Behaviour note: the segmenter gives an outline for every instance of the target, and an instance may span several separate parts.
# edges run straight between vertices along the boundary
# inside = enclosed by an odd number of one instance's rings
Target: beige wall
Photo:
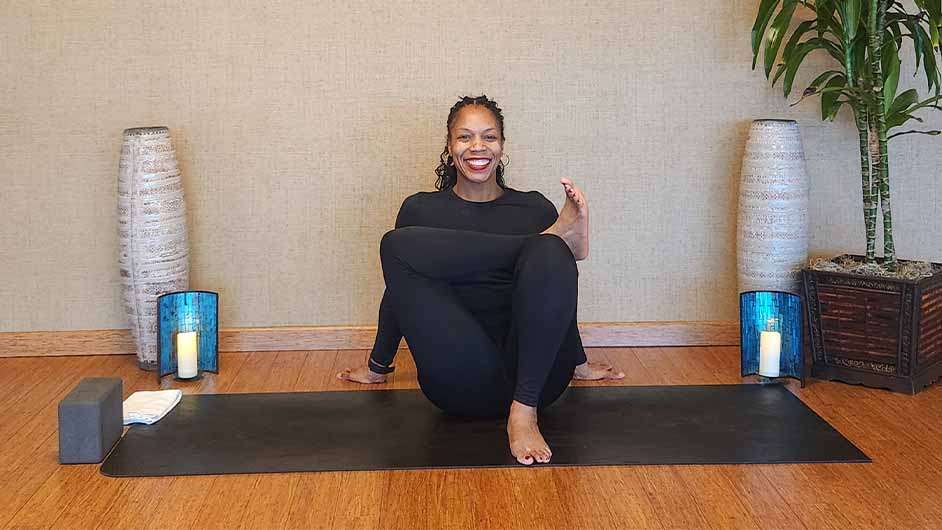
[[[580,321],[736,319],[735,211],[740,159],[751,118],[796,118],[801,126],[811,178],[812,251],[825,253],[862,250],[854,129],[846,113],[834,125],[820,122],[815,101],[791,108],[750,64],[749,34],[757,1],[709,0],[693,9],[688,1],[548,2],[495,1],[487,3],[410,2],[200,1],[61,3],[6,0],[0,10],[0,332],[124,327],[116,260],[116,173],[123,128],[164,124],[171,128],[185,180],[191,237],[191,286],[220,291],[222,326],[374,324],[383,283],[377,252],[380,237],[392,224],[402,198],[417,190],[431,190],[448,108],[460,94],[486,92],[506,109],[510,185],[522,190],[539,189],[560,208],[559,176],[571,176],[588,193],[591,209],[592,255],[580,265]],[[942,261],[942,194],[938,185],[942,143],[930,137],[911,135],[892,143],[898,254]],[[801,77],[806,80],[820,68],[810,63]]]

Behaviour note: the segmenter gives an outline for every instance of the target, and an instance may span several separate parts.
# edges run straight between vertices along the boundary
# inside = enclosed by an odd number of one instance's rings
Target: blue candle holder
[[[758,375],[766,380],[782,377],[789,377],[798,379],[804,387],[806,371],[803,343],[803,317],[801,297],[793,293],[778,291],[748,291],[740,294],[740,320],[741,376]],[[773,362],[778,349],[778,363]],[[766,357],[766,362],[762,363],[762,357]]]
[[[191,381],[200,379],[203,372],[218,373],[218,293],[206,291],[179,291],[158,296],[158,366],[157,372],[158,382],[166,375],[173,373],[178,381]]]

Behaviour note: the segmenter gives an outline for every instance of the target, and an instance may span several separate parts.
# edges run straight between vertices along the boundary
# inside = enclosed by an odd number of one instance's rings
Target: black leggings
[[[416,226],[408,226],[387,232],[381,240],[380,253],[386,286],[401,330],[414,357],[420,387],[429,400],[447,413],[474,416],[506,416],[512,399],[530,406],[543,407],[555,401],[569,384],[576,362],[574,351],[559,348],[576,316],[578,270],[573,255],[561,237],[549,234],[509,235]],[[512,315],[508,340],[499,348],[451,289],[448,282],[493,269],[513,270]]]

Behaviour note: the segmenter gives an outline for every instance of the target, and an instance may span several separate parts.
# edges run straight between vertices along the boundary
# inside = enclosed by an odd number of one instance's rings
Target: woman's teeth
[[[491,160],[487,159],[472,159],[467,161],[470,166],[475,169],[482,169],[488,166]]]

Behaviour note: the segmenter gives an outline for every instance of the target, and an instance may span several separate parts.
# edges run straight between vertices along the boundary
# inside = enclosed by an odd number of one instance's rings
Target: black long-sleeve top
[[[505,187],[503,195],[492,201],[472,202],[461,198],[450,188],[442,191],[416,193],[403,200],[394,227],[420,226],[516,235],[540,233],[553,224],[558,216],[555,206],[538,191],[523,192]],[[494,270],[452,285],[455,292],[497,344],[501,344],[507,323],[510,319],[509,292],[512,287],[512,271]],[[387,372],[396,354],[402,335],[386,292],[385,291],[380,305],[377,333],[369,364],[372,370],[381,373]]]

